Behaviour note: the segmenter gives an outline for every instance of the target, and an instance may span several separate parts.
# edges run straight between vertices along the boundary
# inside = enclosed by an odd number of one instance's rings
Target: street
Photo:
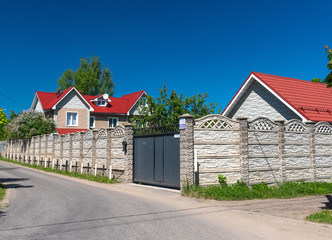
[[[9,206],[0,210],[0,239],[141,239],[297,239],[331,239],[332,233],[332,226],[258,213],[231,208],[216,201],[197,199],[182,197],[179,191],[129,184],[114,184],[110,185],[91,182],[85,180],[75,179],[50,173],[46,173],[3,162],[0,162],[0,180],[10,192],[9,197]]]

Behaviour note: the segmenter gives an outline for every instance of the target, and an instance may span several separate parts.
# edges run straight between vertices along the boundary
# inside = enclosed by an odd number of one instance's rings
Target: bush
[[[55,132],[55,123],[51,118],[45,117],[43,113],[39,112],[31,111],[25,111],[21,113],[9,123],[6,125],[6,129],[7,139],[15,139],[19,138],[21,139],[26,138],[30,138],[34,136],[52,133]]]

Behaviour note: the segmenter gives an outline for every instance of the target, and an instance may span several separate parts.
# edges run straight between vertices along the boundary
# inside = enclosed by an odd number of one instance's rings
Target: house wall
[[[252,120],[258,117],[264,117],[268,118],[272,120],[282,119],[286,120],[297,119],[302,119],[292,111],[283,103],[259,83],[257,81],[253,81],[251,85],[247,90],[240,98],[232,110],[229,114],[225,115],[230,118],[235,119],[242,116],[248,117],[248,120]]]
[[[89,115],[89,111],[86,109],[65,108],[64,108],[60,109],[59,109],[57,113],[57,128],[67,128],[76,129],[74,128],[81,129],[87,129],[88,124],[87,117]],[[78,126],[67,126],[66,124],[67,112],[77,112],[78,114]]]
[[[55,115],[55,119],[57,124],[57,128],[71,128],[86,129],[90,126],[88,126],[89,122],[89,106],[77,95],[75,91],[71,91],[56,107],[56,109],[54,113]],[[66,112],[78,112],[78,126],[66,126]]]
[[[39,112],[43,112],[43,109],[41,104],[39,100],[37,100],[37,105],[36,103],[35,111]]]
[[[140,104],[140,100],[145,99],[146,99],[146,95],[144,94],[143,94],[132,108],[129,112],[129,115],[139,115]]]
[[[122,123],[127,122],[128,119],[127,116],[123,115],[117,115],[99,114],[91,112],[91,116],[95,116],[95,127],[94,129],[108,128],[108,118],[111,117],[118,117],[118,123]]]

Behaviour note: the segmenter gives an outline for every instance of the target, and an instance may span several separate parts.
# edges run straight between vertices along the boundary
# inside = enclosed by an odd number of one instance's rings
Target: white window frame
[[[116,128],[114,127],[118,126],[119,121],[118,117],[108,117],[108,127],[111,128]],[[117,125],[115,126],[110,126],[110,119],[114,119],[118,120],[117,121]],[[113,120],[112,120],[112,124],[113,124]]]
[[[95,128],[95,123],[96,119],[95,116],[90,116],[89,121],[89,128]],[[93,118],[93,126],[91,126],[91,118]]]
[[[99,100],[97,100],[96,103],[97,106],[107,106],[107,101],[103,99]]]
[[[79,113],[74,111],[66,111],[66,126],[72,126],[70,127],[74,126],[78,126]],[[68,124],[68,114],[70,113],[75,113],[76,115],[76,125],[73,125],[71,120],[71,124]]]

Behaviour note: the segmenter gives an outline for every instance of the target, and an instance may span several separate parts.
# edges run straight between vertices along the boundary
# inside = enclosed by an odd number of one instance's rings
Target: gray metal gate
[[[134,135],[134,182],[169,187],[176,188],[180,188],[180,143],[179,132],[157,133],[151,134],[151,128],[142,134],[142,132],[138,135]],[[176,130],[178,130],[177,126]]]

